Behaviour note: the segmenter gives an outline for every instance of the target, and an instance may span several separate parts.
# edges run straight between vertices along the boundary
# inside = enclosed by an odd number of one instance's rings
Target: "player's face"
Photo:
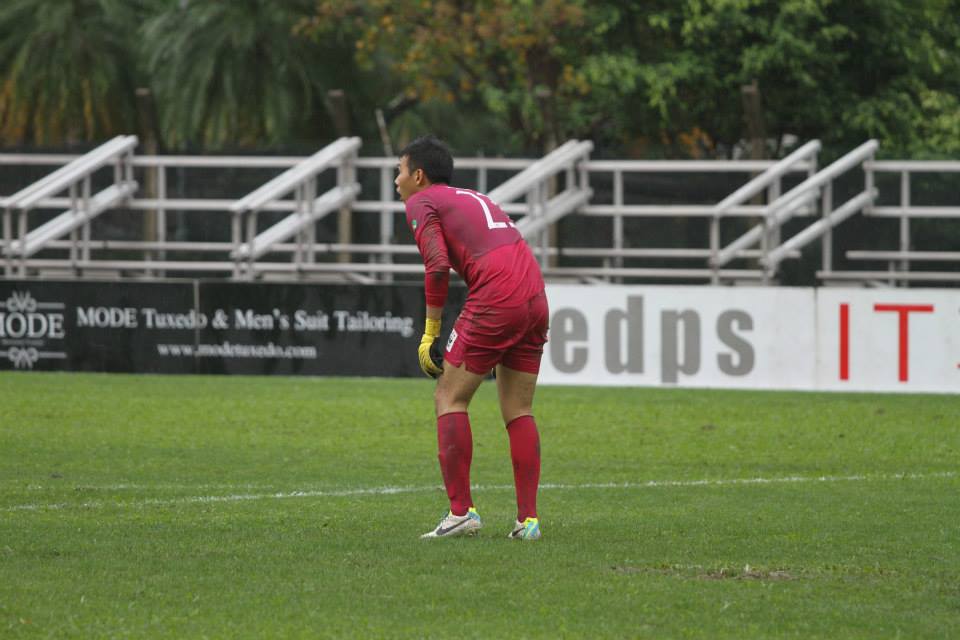
[[[404,202],[423,187],[423,173],[422,169],[418,169],[411,173],[408,166],[408,156],[403,156],[400,160],[398,167],[398,173],[395,181],[396,189],[401,198]]]

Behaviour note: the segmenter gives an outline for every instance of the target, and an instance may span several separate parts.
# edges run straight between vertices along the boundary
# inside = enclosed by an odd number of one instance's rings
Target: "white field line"
[[[186,496],[165,499],[157,498],[123,501],[89,501],[81,503],[38,503],[17,505],[1,508],[1,512],[59,510],[72,508],[89,509],[108,507],[159,507],[281,499],[368,496],[384,496],[400,494],[441,491],[443,487],[434,486],[380,487],[343,489],[305,490],[284,492],[250,493],[226,495]],[[640,489],[697,487],[717,487],[750,485],[918,480],[956,478],[959,473],[952,471],[945,472],[923,473],[864,474],[843,476],[794,476],[763,478],[680,480],[653,480],[642,482],[560,484],[556,483],[545,483],[540,486],[540,490]],[[102,486],[77,487],[78,489],[109,491],[132,489],[155,490],[162,487],[171,488],[203,488],[197,485],[141,485],[119,484]],[[513,490],[513,485],[476,485],[472,488],[477,491],[490,491]],[[224,488],[244,488],[248,485],[206,485]],[[32,484],[31,489],[37,490],[42,488]]]

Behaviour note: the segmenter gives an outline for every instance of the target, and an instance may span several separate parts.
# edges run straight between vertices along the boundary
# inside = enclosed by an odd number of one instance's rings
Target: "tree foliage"
[[[960,155],[960,0],[526,0],[230,0],[46,0],[6,0],[0,4],[0,143],[50,144],[98,139],[137,129],[135,86],[152,88],[166,147],[218,148],[316,142],[334,137],[332,122],[321,110],[326,89],[343,89],[352,112],[351,128],[372,143],[379,138],[373,110],[384,107],[399,138],[432,129],[466,151],[541,152],[570,137],[590,138],[609,153],[728,155],[734,153],[746,136],[742,86],[759,87],[759,114],[775,154],[789,133],[801,140],[819,138],[830,146],[847,147],[876,136],[887,155]]]
[[[132,103],[135,67],[131,63],[132,38],[129,26],[136,23],[138,6],[119,0],[5,0],[0,6],[0,141],[10,144],[29,142],[49,144],[99,139],[132,129],[134,122]]]
[[[936,142],[942,153],[957,151],[960,33],[960,4],[955,0],[870,0],[854,3],[832,0],[545,0],[444,0],[398,3],[387,0],[319,0],[305,31],[319,37],[345,32],[352,35],[358,61],[399,82],[406,93],[424,103],[446,103],[499,120],[527,146],[548,146],[568,136],[590,137],[610,145],[631,146],[648,141],[715,155],[732,153],[746,132],[741,87],[754,83],[759,87],[765,127],[778,152],[787,133],[801,139],[820,138],[829,144],[848,145],[877,136],[888,150],[922,154]]]
[[[716,145],[730,149],[743,134],[739,87],[756,80],[762,93],[767,130],[777,138],[789,132],[802,139],[817,138],[840,145],[856,144],[869,137],[879,137],[885,149],[921,154],[935,139],[941,151],[956,151],[955,133],[960,124],[957,96],[960,91],[960,71],[957,54],[960,49],[960,4],[954,0],[869,0],[853,3],[836,0],[689,0],[668,4],[647,17],[659,40],[668,43],[657,59],[645,62],[643,75],[647,102],[658,110],[662,130],[674,132],[700,126]]]
[[[212,148],[273,144],[294,138],[309,126],[316,95],[314,64],[317,52],[310,42],[292,35],[293,26],[301,17],[296,2],[281,3],[270,0],[232,0],[228,2],[195,2],[172,4],[146,22],[142,30],[146,71],[157,100],[162,134],[167,145],[175,147],[190,145]]]
[[[304,31],[320,39],[342,30],[354,35],[357,58],[366,67],[379,67],[399,81],[406,96],[424,102],[441,102],[481,111],[504,122],[523,145],[549,148],[570,135],[587,135],[607,124],[608,108],[636,89],[639,65],[632,52],[609,46],[606,37],[622,16],[612,5],[581,0],[498,0],[415,2],[393,2],[389,0],[319,0],[315,17],[304,25]]]

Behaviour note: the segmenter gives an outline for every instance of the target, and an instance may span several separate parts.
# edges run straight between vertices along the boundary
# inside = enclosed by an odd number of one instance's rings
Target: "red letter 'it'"
[[[935,311],[933,305],[878,304],[875,304],[873,309],[877,312],[897,312],[899,315],[899,379],[902,383],[908,380],[909,330],[908,314],[912,312],[917,312],[926,313]]]

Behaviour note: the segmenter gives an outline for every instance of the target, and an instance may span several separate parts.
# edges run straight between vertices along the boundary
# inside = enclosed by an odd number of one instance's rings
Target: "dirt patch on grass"
[[[763,569],[752,567],[748,565],[740,569],[726,567],[708,570],[701,566],[680,565],[658,566],[614,565],[609,568],[615,573],[626,575],[659,575],[708,580],[748,580],[771,581],[785,581],[797,579],[797,576],[783,569]]]
[[[771,570],[752,568],[748,565],[742,569],[721,568],[717,570],[711,570],[699,575],[698,578],[706,580],[750,580],[773,581],[784,581],[796,579],[797,577],[784,570],[778,569]]]
[[[669,569],[653,567],[632,566],[626,565],[615,565],[610,567],[613,572],[620,574],[660,574],[664,575],[672,573]]]

